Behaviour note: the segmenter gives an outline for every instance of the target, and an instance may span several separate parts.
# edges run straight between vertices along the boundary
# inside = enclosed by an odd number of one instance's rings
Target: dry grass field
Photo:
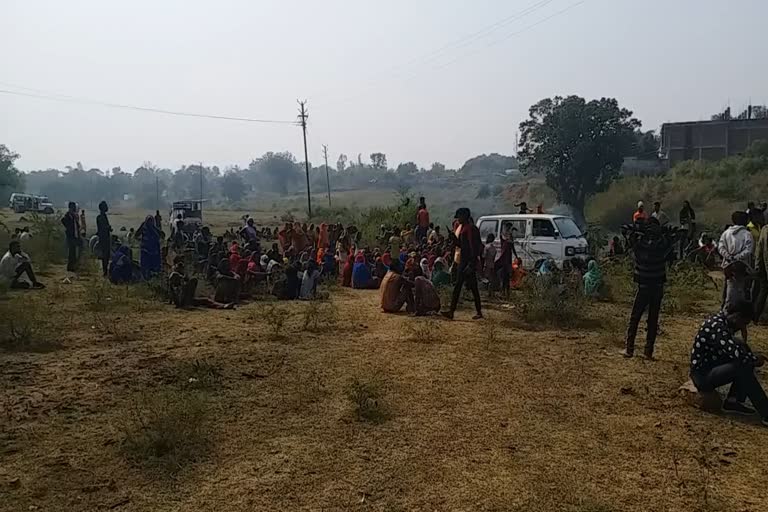
[[[0,359],[0,511],[292,511],[296,510],[594,512],[633,511],[762,511],[768,502],[768,432],[753,421],[713,415],[697,409],[678,387],[686,380],[689,345],[704,312],[664,317],[656,362],[618,357],[628,306],[625,302],[590,304],[576,327],[565,330],[523,324],[511,305],[492,304],[485,321],[471,322],[469,302],[453,323],[380,313],[377,292],[332,288],[330,302],[251,302],[231,311],[179,311],[153,298],[147,286],[114,287],[92,273],[69,285],[59,283],[62,269],[52,266],[45,290],[9,294],[0,301],[4,338]],[[765,327],[750,331],[755,350],[767,350]],[[6,336],[12,322],[16,337]]]

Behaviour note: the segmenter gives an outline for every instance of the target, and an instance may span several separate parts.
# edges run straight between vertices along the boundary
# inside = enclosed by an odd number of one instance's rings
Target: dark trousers
[[[454,287],[450,311],[452,313],[456,311],[462,288],[465,283],[472,293],[475,305],[477,315],[482,315],[480,294],[478,288],[476,272],[474,268],[469,267],[461,268],[461,266],[458,270]]]
[[[659,316],[663,295],[663,284],[657,285],[639,285],[635,297],[626,336],[626,351],[630,354],[634,353],[635,342],[638,326],[644,312],[648,310],[647,319],[647,328],[646,343],[644,352],[646,356],[652,357],[657,334]]]
[[[103,255],[101,259],[102,268],[103,274],[104,277],[108,276],[108,271],[110,259],[110,256],[105,256]]]
[[[753,282],[752,298],[753,298],[755,310],[754,309],[755,316],[754,318],[756,322],[760,319],[765,309],[766,303],[768,299],[768,275],[764,272]]]
[[[67,265],[67,271],[71,272],[75,272],[77,268],[78,254],[79,247],[79,243],[77,239],[67,239],[67,248],[68,252]]]
[[[768,419],[768,398],[756,377],[752,366],[743,364],[739,361],[732,361],[713,368],[707,371],[691,373],[691,377],[698,390],[702,392],[710,392],[726,384],[731,384],[727,397],[743,403],[747,397],[763,419]]]

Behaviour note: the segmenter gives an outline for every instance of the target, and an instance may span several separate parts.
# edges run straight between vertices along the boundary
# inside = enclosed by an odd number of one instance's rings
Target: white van
[[[550,257],[554,259],[558,267],[562,268],[563,262],[573,258],[586,259],[588,255],[588,242],[572,218],[560,215],[540,214],[501,214],[480,217],[477,221],[477,226],[484,243],[488,234],[494,234],[497,247],[501,246],[501,234],[506,239],[513,239],[517,254],[522,259],[524,268],[531,269],[540,261]]]

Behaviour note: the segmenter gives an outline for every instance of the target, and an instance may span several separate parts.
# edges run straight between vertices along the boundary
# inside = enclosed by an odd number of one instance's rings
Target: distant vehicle
[[[184,222],[184,233],[191,233],[203,226],[202,211],[202,205],[207,200],[186,200],[172,203],[172,207],[169,220],[170,228],[170,232],[174,233],[174,228],[178,215],[181,215]]]
[[[54,209],[53,205],[47,196],[38,196],[29,194],[17,193],[12,193],[9,200],[9,206],[15,213],[38,212],[36,213],[50,214],[54,213]]]
[[[476,221],[483,243],[491,232],[495,237],[495,243],[500,249],[501,241],[500,236],[503,232],[505,240],[513,237],[517,254],[522,259],[524,268],[533,270],[540,261],[551,257],[561,269],[564,261],[575,258],[586,259],[588,255],[588,243],[583,234],[571,217],[559,215],[543,214],[500,214],[481,217]]]

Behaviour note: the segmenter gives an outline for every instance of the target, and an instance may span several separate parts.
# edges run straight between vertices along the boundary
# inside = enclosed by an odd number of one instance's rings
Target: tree
[[[370,154],[371,166],[375,169],[387,169],[387,163],[386,154],[378,152]]]
[[[302,177],[301,170],[296,161],[295,157],[289,152],[278,153],[268,152],[260,158],[253,160],[249,166],[247,173],[248,178],[251,184],[257,186],[261,186],[271,191],[286,195],[289,189],[296,186]]]
[[[520,123],[521,147],[518,155],[523,173],[544,172],[547,185],[554,190],[559,201],[573,207],[579,223],[584,223],[584,209],[587,197],[599,192],[604,191],[619,174],[625,155],[631,151],[636,129],[640,127],[640,122],[632,116],[632,112],[619,106],[615,99],[607,98],[589,101],[577,96],[559,97],[542,100],[529,109],[529,119]]]
[[[337,161],[336,167],[337,171],[341,173],[345,170],[347,165],[348,159],[347,155],[343,154],[340,154]]]
[[[501,173],[509,169],[514,169],[518,167],[517,159],[513,156],[507,156],[496,153],[487,155],[483,154],[472,158],[466,161],[459,171],[463,173],[483,173],[488,174],[497,173]]]
[[[19,157],[19,155],[11,151],[4,145],[0,144],[0,197],[7,199],[10,193],[17,191],[21,192],[23,189],[24,181],[23,176],[19,170],[15,168],[15,162]]]
[[[433,162],[429,170],[429,172],[437,173],[441,173],[445,172],[446,168],[445,165],[439,162]]]
[[[661,143],[660,137],[656,134],[654,130],[644,131],[638,129],[635,131],[633,145],[632,149],[628,156],[634,156],[640,159],[649,160],[658,159],[658,154],[660,149]]]
[[[746,109],[738,115],[736,119],[742,120],[749,119],[768,119],[768,107],[764,105],[752,105],[751,108],[751,113],[749,108]]]
[[[418,173],[419,170],[417,165],[413,162],[405,162],[407,163],[402,163],[397,166],[396,172],[400,177],[404,178],[414,174]]]
[[[231,201],[236,202],[242,200],[245,195],[245,183],[240,173],[233,171],[225,173],[221,181],[221,188],[224,196]]]

